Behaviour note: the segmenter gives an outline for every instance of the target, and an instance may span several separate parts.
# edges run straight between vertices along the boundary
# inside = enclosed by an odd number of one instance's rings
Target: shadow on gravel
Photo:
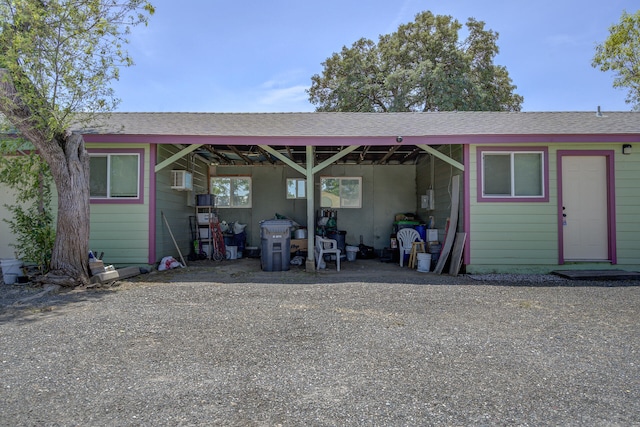
[[[468,275],[462,274],[457,276],[416,271],[405,266],[401,267],[396,263],[382,262],[376,259],[351,262],[345,261],[341,262],[341,269],[338,273],[335,263],[328,263],[327,268],[312,272],[305,271],[305,267],[293,265],[286,271],[262,271],[259,259],[244,258],[239,260],[211,261],[207,260],[190,262],[187,267],[139,276],[129,280],[133,282],[168,283],[213,283],[232,284],[251,283],[274,284],[330,284],[351,283],[433,285],[483,285],[487,286],[576,287],[594,286],[601,287],[640,286],[640,280],[572,280],[549,274],[527,275],[512,274]]]
[[[230,284],[239,283],[286,284],[328,284],[351,283],[410,284],[471,284],[471,280],[462,275],[456,277],[425,272],[421,272],[407,267],[401,267],[396,263],[386,263],[375,259],[369,260],[341,261],[341,271],[337,271],[335,262],[327,262],[327,268],[317,271],[307,272],[304,266],[292,265],[285,271],[263,271],[259,259],[244,258],[236,260],[212,261],[207,260],[190,262],[187,268],[179,268],[168,271],[156,272],[129,279],[133,282],[152,282],[161,283],[184,282],[190,283],[199,282],[205,282]]]
[[[376,259],[341,262],[341,271],[337,272],[335,263],[328,263],[327,268],[312,272],[306,272],[304,266],[291,265],[288,271],[263,271],[259,259],[244,258],[237,260],[213,261],[207,260],[190,262],[188,267],[141,275],[115,283],[113,287],[69,290],[47,293],[43,288],[29,285],[0,285],[0,323],[13,322],[31,322],[63,315],[70,306],[98,300],[114,292],[146,284],[197,283],[215,285],[225,284],[304,285],[357,283],[390,285],[454,285],[524,287],[619,287],[640,286],[640,280],[573,280],[549,274],[543,275],[509,274],[463,275],[455,276],[423,272],[393,263],[382,262]]]
[[[0,323],[15,322],[27,323],[64,315],[69,305],[98,300],[119,288],[118,287],[102,289],[77,289],[49,292],[41,287],[28,284],[26,285],[0,285]]]

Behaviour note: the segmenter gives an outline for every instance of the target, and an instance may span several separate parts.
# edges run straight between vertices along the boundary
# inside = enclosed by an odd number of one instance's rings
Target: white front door
[[[606,156],[562,156],[562,187],[563,227],[563,251],[564,259],[568,261],[599,261],[608,260],[609,256],[608,210],[607,195],[607,165]]]

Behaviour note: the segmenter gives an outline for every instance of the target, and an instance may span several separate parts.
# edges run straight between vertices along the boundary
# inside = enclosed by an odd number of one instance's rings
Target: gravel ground
[[[185,269],[140,276],[108,288],[49,293],[24,285],[0,285],[0,426],[181,426],[204,425],[295,426],[556,425],[623,426],[640,425],[640,282],[574,282],[552,276],[438,276],[371,261],[344,263],[341,273],[331,270],[311,274],[295,268],[287,272],[262,272],[254,259],[197,264]]]

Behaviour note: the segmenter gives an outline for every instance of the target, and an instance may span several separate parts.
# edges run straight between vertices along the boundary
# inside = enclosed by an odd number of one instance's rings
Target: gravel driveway
[[[255,260],[239,260],[141,276],[107,289],[74,291],[38,296],[39,288],[0,285],[0,426],[189,426],[196,425],[303,426],[550,425],[619,426],[640,425],[640,282],[572,282],[553,278],[501,277],[437,276],[361,259],[344,267],[340,274],[333,269],[313,275],[294,268],[288,272],[261,272]]]

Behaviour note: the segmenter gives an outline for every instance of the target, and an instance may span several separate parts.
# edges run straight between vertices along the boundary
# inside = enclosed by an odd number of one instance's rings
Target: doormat
[[[640,272],[636,272],[620,270],[612,270],[559,270],[553,271],[550,273],[562,277],[574,280],[640,280]]]

